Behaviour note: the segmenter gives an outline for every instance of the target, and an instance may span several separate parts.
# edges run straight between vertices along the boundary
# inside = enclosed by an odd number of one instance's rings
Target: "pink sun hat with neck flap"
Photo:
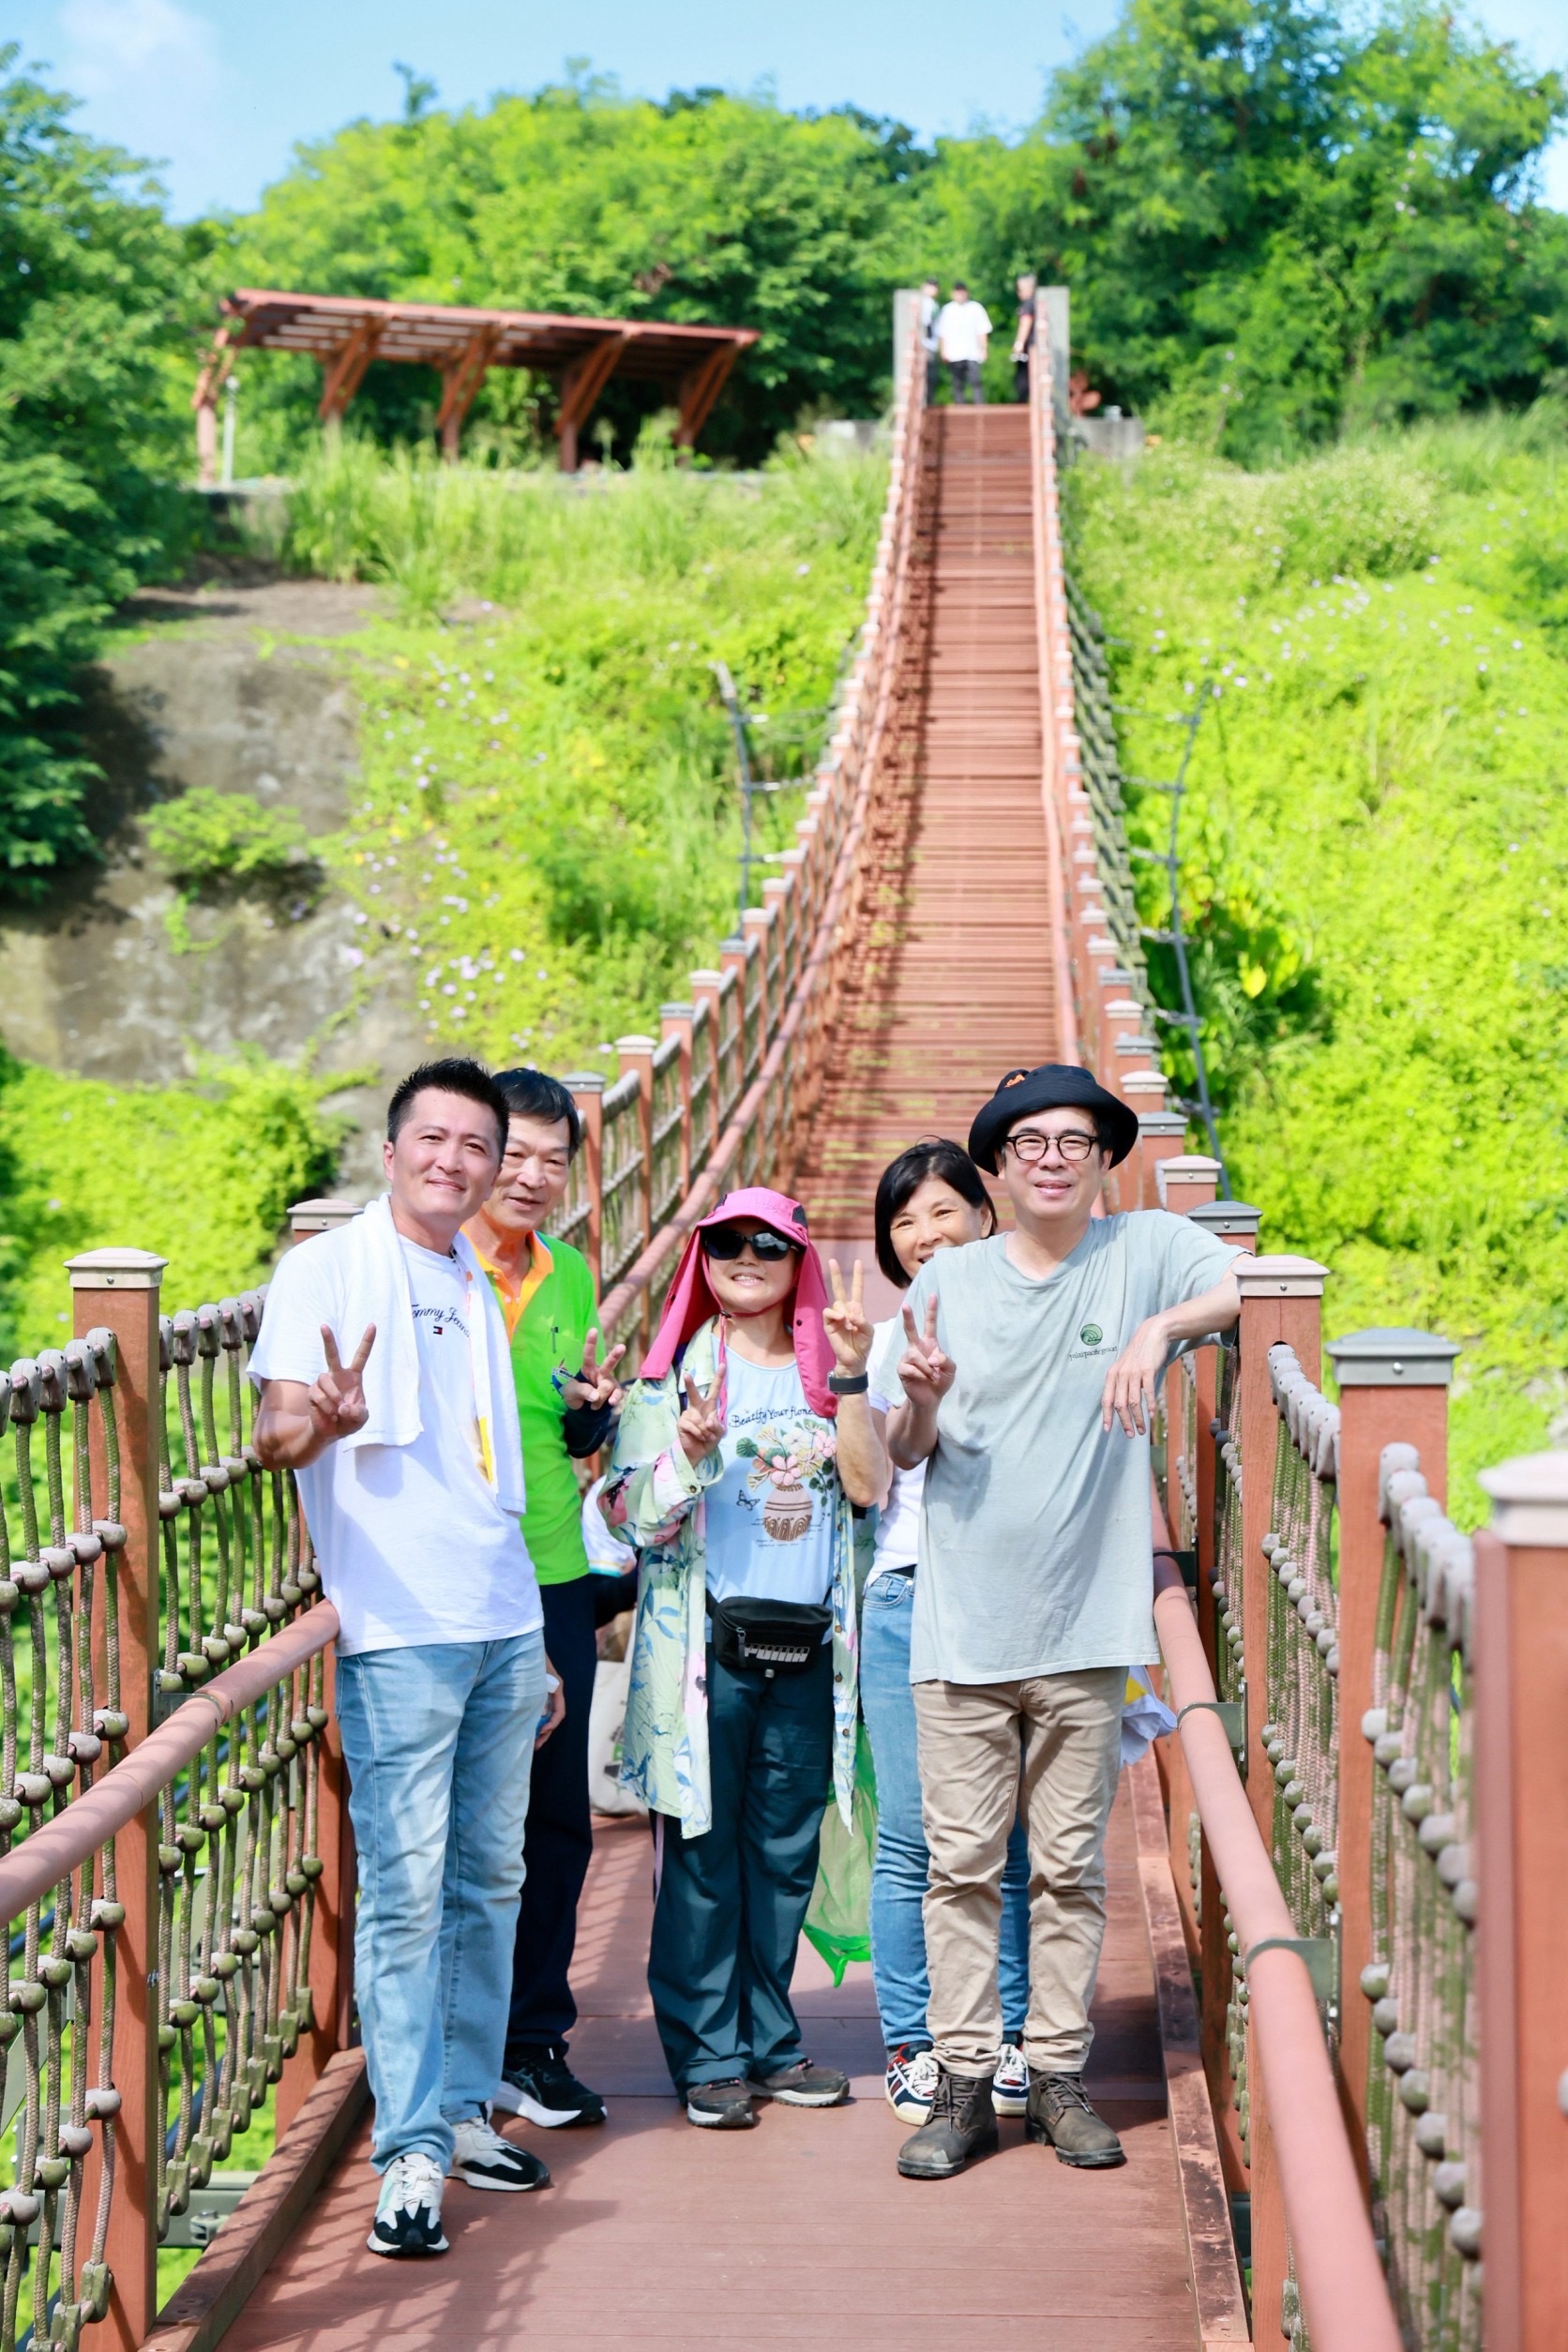
[[[701,1237],[705,1229],[741,1219],[756,1220],[795,1245],[800,1254],[793,1297],[788,1309],[797,1366],[807,1404],[815,1414],[834,1418],[837,1401],[826,1383],[836,1363],[822,1319],[829,1299],[822,1260],[808,1236],[807,1214],[801,1203],[772,1188],[751,1186],[731,1192],[691,1230],[668,1292],[658,1330],[641,1363],[640,1378],[661,1379],[669,1372],[698,1328],[724,1312],[710,1288]]]

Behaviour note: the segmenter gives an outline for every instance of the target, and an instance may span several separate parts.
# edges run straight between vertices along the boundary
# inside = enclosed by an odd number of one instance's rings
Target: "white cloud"
[[[59,11],[59,24],[69,46],[66,66],[70,83],[89,99],[115,96],[122,101],[156,97],[165,108],[214,98],[221,80],[216,35],[210,23],[168,0],[65,0]]]

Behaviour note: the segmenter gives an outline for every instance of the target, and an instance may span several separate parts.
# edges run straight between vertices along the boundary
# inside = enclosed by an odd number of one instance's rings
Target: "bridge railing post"
[[[598,1073],[573,1073],[563,1081],[572,1093],[581,1123],[581,1143],[579,1155],[584,1215],[579,1242],[591,1269],[596,1297],[602,1292],[602,1192],[604,1078]]]
[[[164,2126],[158,2048],[158,1829],[156,1803],[120,1831],[115,1839],[115,1893],[126,1913],[116,1937],[113,2081],[120,2102],[114,2123],[114,2182],[105,2249],[113,2279],[109,2314],[91,2340],[132,2352],[151,2330],[157,2313],[158,2161]],[[143,1250],[105,1247],[68,1260],[76,1338],[103,1327],[114,1334],[116,1431],[120,1454],[120,1517],[127,1538],[118,1554],[117,1596],[120,1711],[128,1720],[122,1754],[132,1751],[152,1730],[154,1677],[158,1662],[158,1606],[161,1541],[158,1503],[159,1303],[165,1259]],[[95,1509],[109,1492],[103,1424],[93,1416],[91,1476]],[[101,2143],[95,2138],[83,2185],[83,2213],[96,2213],[102,2175]],[[96,1651],[107,1651],[108,1580],[99,1586],[104,1620],[93,1629]],[[94,1968],[94,1999],[104,1998],[102,1958]]]
[[[1341,1981],[1339,2065],[1342,2094],[1357,2164],[1366,2174],[1368,2070],[1372,2038],[1371,2003],[1362,1991],[1362,1975],[1373,1957],[1372,1889],[1373,1751],[1364,1726],[1375,1700],[1374,1663],[1388,1530],[1382,1517],[1381,1470],[1384,1449],[1393,1442],[1414,1445],[1429,1494],[1445,1505],[1448,1391],[1456,1347],[1431,1334],[1403,1328],[1361,1331],[1328,1344],[1327,1350],[1340,1389],[1336,1493],[1338,1575],[1336,1622],[1339,1747],[1337,1857]]]
[[[1558,2352],[1568,2340],[1568,1873],[1563,1866],[1564,1792],[1568,1790],[1568,1709],[1562,1702],[1568,1658],[1568,1452],[1515,1458],[1482,1475],[1493,1505],[1490,1527],[1476,1535],[1474,1777],[1480,2011],[1483,2252],[1487,2352]],[[1476,2201],[1476,2184],[1467,2182],[1467,2202]]]
[[[1268,1354],[1281,1341],[1291,1348],[1308,1381],[1319,1385],[1321,1369],[1320,1312],[1326,1268],[1304,1256],[1261,1256],[1237,1269],[1242,1305],[1237,1342],[1237,1428],[1243,1473],[1241,1523],[1243,1655],[1244,1663],[1244,1771],[1248,1802],[1266,1853],[1274,1853],[1274,1775],[1261,1735],[1268,1711],[1269,1559],[1262,1546],[1274,1515],[1277,1424]],[[1250,2022],[1247,2030],[1248,2141],[1251,2197],[1252,2296],[1255,2335],[1263,2343],[1279,2324],[1289,2265],[1283,2198],[1255,2038]]]

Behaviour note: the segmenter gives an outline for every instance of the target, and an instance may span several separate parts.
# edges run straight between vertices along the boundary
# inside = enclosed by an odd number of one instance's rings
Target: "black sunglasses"
[[[736,1260],[749,1245],[760,1263],[780,1263],[799,1246],[766,1228],[749,1233],[731,1224],[723,1224],[702,1229],[701,1245],[705,1256],[722,1262]]]

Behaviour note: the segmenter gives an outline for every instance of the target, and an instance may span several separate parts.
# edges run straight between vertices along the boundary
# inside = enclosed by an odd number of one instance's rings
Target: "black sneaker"
[[[757,2119],[753,2107],[751,2087],[738,2076],[690,2087],[686,2095],[687,2120],[697,2126],[724,2130],[747,2130],[755,2127]]]
[[[1115,2132],[1093,2110],[1084,2090],[1081,2073],[1042,2073],[1031,2068],[1025,2137],[1033,2142],[1053,2146],[1061,2163],[1079,2168],[1109,2168],[1125,2163],[1124,2151]]]
[[[991,2073],[974,2077],[959,2076],[941,2068],[927,2121],[903,2143],[897,2157],[897,2171],[906,2178],[946,2179],[959,2174],[972,2158],[996,2151],[1000,2144]]]
[[[421,2256],[444,2254],[449,2247],[443,2230],[441,2213],[445,2179],[437,2164],[426,2154],[415,2152],[394,2160],[383,2179],[374,2224],[367,2242],[369,2251],[386,2256]]]
[[[565,2045],[543,2045],[505,2069],[490,2103],[492,2109],[522,2116],[542,2128],[601,2125],[607,2120],[605,2100],[576,2078],[566,2065]]]
[[[841,2072],[814,2065],[806,2059],[766,2076],[752,2076],[747,2085],[753,2095],[785,2103],[811,2107],[827,2107],[840,2103],[849,2097],[850,2078]]]

